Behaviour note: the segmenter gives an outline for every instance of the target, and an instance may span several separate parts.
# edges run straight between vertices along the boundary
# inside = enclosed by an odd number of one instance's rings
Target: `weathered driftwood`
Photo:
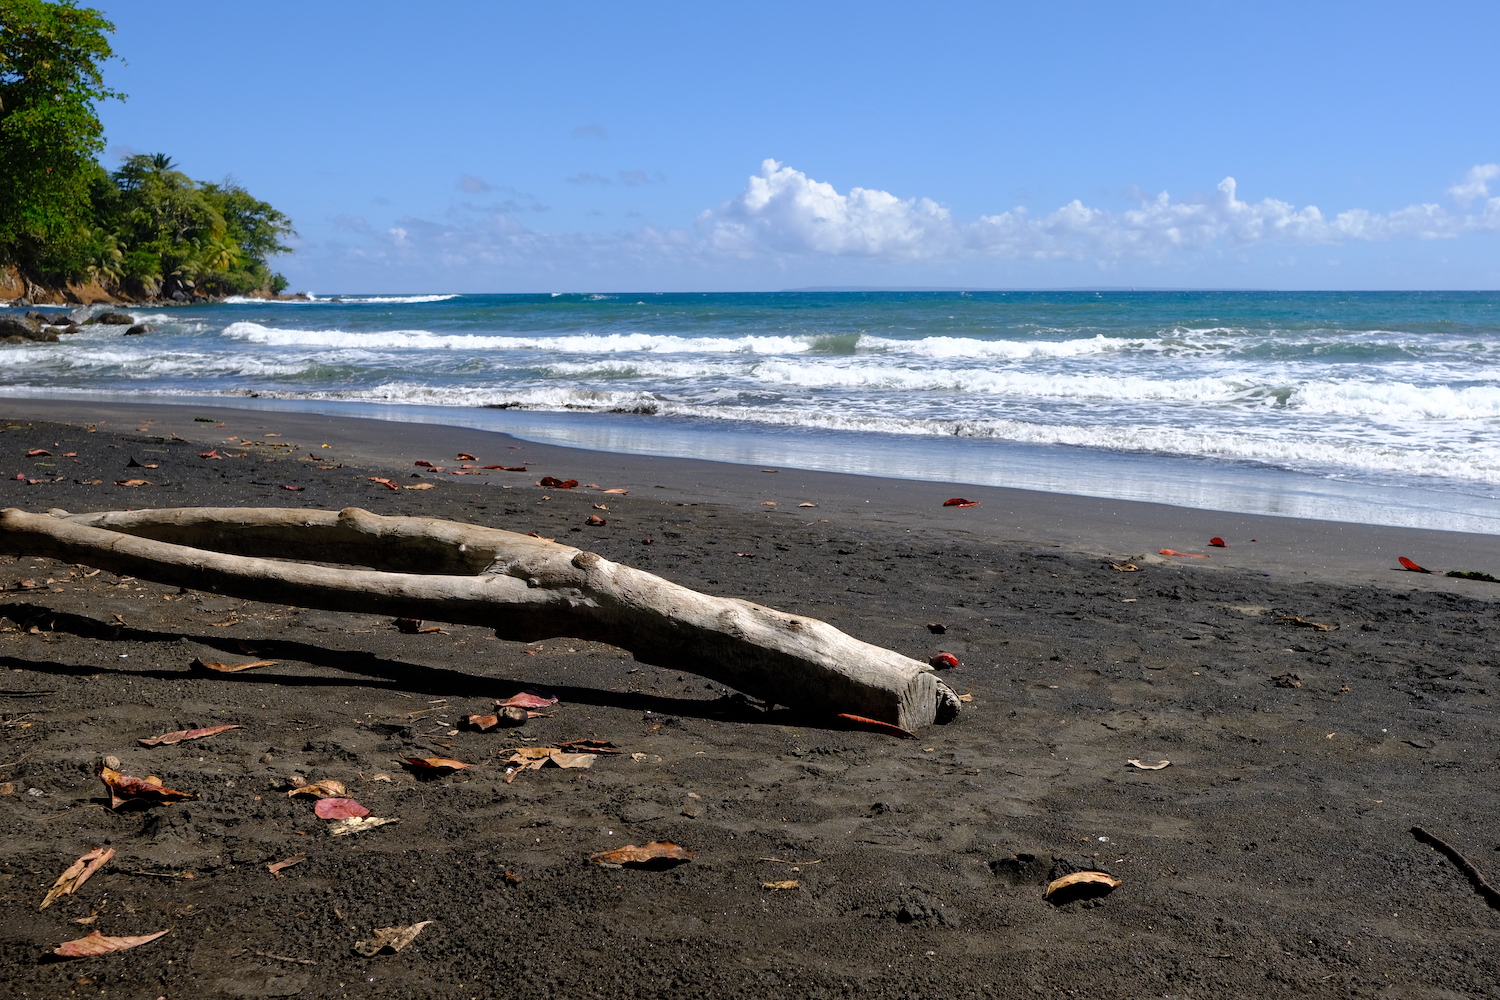
[[[644,661],[710,678],[766,701],[814,714],[854,714],[913,729],[957,715],[959,700],[926,664],[850,637],[826,623],[739,600],[706,595],[581,550],[533,536],[430,518],[375,515],[357,508],[333,511],[265,508],[183,508],[71,515],[57,510],[41,516],[10,508],[0,513],[0,552],[57,558],[161,583],[254,600],[336,611],[381,614],[493,628],[500,638],[524,641],[566,636],[615,644]]]

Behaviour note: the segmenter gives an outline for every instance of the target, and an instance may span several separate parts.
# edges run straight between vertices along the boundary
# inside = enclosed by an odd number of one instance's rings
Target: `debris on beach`
[[[106,785],[111,797],[111,809],[117,809],[128,802],[139,802],[152,805],[197,799],[198,795],[165,787],[159,777],[150,775],[143,779],[122,774],[118,771],[107,766],[100,766],[97,775]]]
[[[808,502],[804,502],[799,504],[799,508],[815,508],[819,506],[818,504]]]
[[[941,652],[931,658],[929,662],[931,666],[937,669],[949,669],[961,666],[959,659],[951,653]]]
[[[1287,622],[1294,625],[1302,627],[1312,628],[1319,631],[1328,632],[1336,630],[1337,626],[1307,620],[1295,615],[1278,616],[1278,620]]]
[[[556,748],[566,752],[614,755],[623,753],[612,742],[591,738],[582,738],[553,744]]]
[[[503,762],[508,765],[505,781],[509,784],[524,771],[540,769],[549,766],[567,769],[588,769],[597,759],[598,754],[590,752],[571,752],[552,747],[520,747]]]
[[[290,491],[304,491],[306,488],[302,486],[283,484],[279,488]]]
[[[357,816],[331,822],[328,829],[331,836],[344,836],[360,833],[386,825],[399,823],[399,819],[368,816]]]
[[[577,480],[571,479],[564,481],[551,476],[546,476],[534,484],[538,486],[546,488],[567,489],[575,488],[579,485]]]
[[[495,727],[500,723],[500,717],[496,715],[488,715],[473,714],[462,717],[461,721],[467,725],[476,728],[482,732]]]
[[[114,481],[116,485],[124,487],[130,487],[149,486],[154,485],[152,482],[141,479],[130,479]]]
[[[320,799],[315,806],[315,813],[319,819],[334,820],[340,820],[352,818],[362,818],[369,815],[370,810],[353,798],[345,798],[330,797]]]
[[[1443,575],[1452,578],[1456,578],[1496,583],[1500,583],[1500,579],[1490,573],[1479,571],[1464,571],[1452,570]]]
[[[1408,571],[1431,575],[1431,571],[1422,567],[1412,560],[1404,556],[1398,557],[1399,564]]]
[[[528,692],[521,692],[507,699],[494,701],[496,707],[517,707],[529,709],[537,709],[546,707],[557,703],[558,699],[554,696],[543,696]]]
[[[946,625],[941,623],[932,622],[927,624],[927,628],[930,633],[940,635],[946,633],[948,629]]]
[[[1160,555],[1171,557],[1200,558],[1209,558],[1208,554],[1198,554],[1180,551],[1168,548],[1163,548],[1158,550]]]
[[[691,861],[694,856],[694,852],[670,841],[653,841],[642,846],[630,845],[592,855],[589,859],[593,863],[608,867],[631,867],[661,870]]]
[[[418,484],[403,486],[403,489],[412,490],[428,490],[434,488],[433,483],[420,483]]]
[[[356,952],[366,957],[372,957],[386,949],[393,953],[399,952],[414,941],[424,928],[435,921],[427,920],[411,925],[380,928],[376,928],[369,939],[356,942],[353,947]]]
[[[611,488],[602,490],[603,493],[612,494],[628,494],[630,490],[622,488]]]
[[[54,949],[54,954],[64,957],[93,957],[137,947],[153,941],[170,932],[170,928],[150,935],[109,937],[96,930],[83,938],[65,942]]]
[[[943,502],[944,507],[970,507],[979,505],[982,501],[960,498],[951,498]]]
[[[1288,673],[1280,675],[1276,675],[1270,678],[1273,683],[1278,687],[1292,689],[1300,688],[1303,683],[1299,675],[1292,673]]]
[[[1229,547],[1228,545],[1221,537],[1215,536],[1209,540],[1207,544],[1212,547],[1218,547],[1225,548]]]
[[[388,478],[380,477],[367,477],[368,481],[380,484],[391,490],[398,490],[400,486]]]
[[[295,787],[287,792],[287,797],[294,797],[300,795],[309,795],[324,799],[343,798],[348,792],[343,782],[331,779],[324,779],[319,781]]]
[[[418,634],[441,633],[445,631],[436,626],[424,628],[422,620],[414,618],[397,618],[392,623],[399,631],[405,634]]]
[[[1132,562],[1119,563],[1111,562],[1110,565],[1115,570],[1123,572],[1138,572],[1141,568]]]
[[[399,758],[398,762],[415,771],[434,771],[450,773],[455,771],[469,769],[476,766],[456,759],[443,757],[432,757],[430,758]]]
[[[275,875],[287,868],[298,864],[307,859],[308,855],[305,853],[299,853],[280,861],[269,863],[266,866],[271,874]]]
[[[238,724],[231,724],[218,726],[175,731],[150,738],[137,739],[139,743],[145,746],[172,745],[182,742],[209,737],[236,728],[244,728]]]
[[[1092,871],[1080,871],[1061,877],[1050,882],[1043,897],[1055,903],[1069,902],[1074,900],[1106,895],[1122,884],[1122,880],[1104,872]]]
[[[210,671],[231,673],[266,666],[274,665],[279,661],[263,660],[257,660],[240,664],[231,665],[215,661],[206,661],[200,658],[195,658],[190,665],[194,669],[205,669]],[[227,624],[234,624],[234,622],[228,622]]]
[[[43,911],[61,896],[75,893],[86,881],[117,853],[114,849],[96,848],[74,861],[57,879],[38,909]]]
[[[800,888],[800,881],[796,880],[781,880],[781,881],[762,882],[762,888],[771,891],[778,891],[795,890]]]
[[[1163,769],[1171,765],[1171,761],[1163,759],[1154,764],[1147,764],[1138,759],[1128,759],[1127,763],[1139,769],[1148,770],[1158,770]]]
[[[465,453],[460,453],[456,455],[455,460],[462,461],[473,462],[478,460],[473,455]]]
[[[585,520],[587,525],[599,527],[606,526],[607,523],[605,519],[596,515],[591,515]]]
[[[914,740],[918,738],[915,734],[903,728],[883,721],[846,713],[838,713],[835,718],[858,725],[869,727],[901,738]]]

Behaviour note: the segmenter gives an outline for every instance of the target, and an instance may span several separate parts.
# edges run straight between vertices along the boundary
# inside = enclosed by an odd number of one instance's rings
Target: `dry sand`
[[[14,997],[459,997],[1500,996],[1500,916],[1453,865],[1409,832],[1417,824],[1447,840],[1498,883],[1496,584],[1398,572],[1398,554],[1440,569],[1500,570],[1496,537],[1252,517],[1094,499],[572,451],[471,430],[194,406],[6,400],[0,451],[8,460],[0,504],[36,511],[215,505],[298,506],[424,514],[548,535],[699,589],[824,619],[859,637],[923,659],[945,650],[963,661],[946,679],[973,698],[958,721],[906,741],[751,706],[714,684],[566,637],[523,646],[468,627],[408,636],[382,618],[257,605],[27,558],[0,566],[0,792],[0,980]],[[294,777],[337,779],[389,826],[341,838],[286,790]],[[112,811],[94,770],[105,755],[199,798],[149,809]],[[518,747],[606,739],[623,751],[582,770],[529,771],[507,784],[503,761]],[[525,688],[557,695],[556,708],[518,730],[469,731],[459,720]],[[658,839],[684,844],[695,859],[669,870],[607,869],[587,862],[594,852]],[[133,936],[172,929],[155,943],[96,959],[54,960],[51,948],[90,931]],[[37,913],[46,890],[73,859],[100,845],[119,853],[78,892]],[[1123,880],[1109,896],[1054,905],[1042,899],[1050,878],[1089,868]],[[353,949],[376,928],[434,921],[400,953],[363,957]],[[454,469],[458,452],[531,471],[460,477],[417,470],[417,457]],[[141,747],[139,737],[231,722],[244,727],[178,746]],[[477,768],[424,781],[396,760],[454,756]],[[278,662],[235,675],[194,672],[194,659]],[[537,489],[543,474],[631,491]],[[1161,558],[1161,547],[1213,554],[1207,561]],[[372,474],[433,489],[389,491]],[[942,508],[954,494],[985,501],[973,509]],[[307,859],[274,875],[265,865],[300,853]],[[208,447],[247,458],[199,459]]]

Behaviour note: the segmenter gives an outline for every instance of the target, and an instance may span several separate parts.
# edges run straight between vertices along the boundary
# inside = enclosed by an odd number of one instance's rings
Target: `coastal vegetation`
[[[231,180],[209,184],[188,178],[165,154],[129,156],[112,172],[98,162],[105,143],[96,104],[125,96],[106,87],[101,66],[114,56],[108,37],[115,27],[98,11],[66,0],[0,0],[0,262],[12,283],[35,291],[56,290],[65,297],[187,300],[235,294],[277,295],[287,283],[269,267],[268,259],[289,249],[282,241],[294,232],[288,217]]]

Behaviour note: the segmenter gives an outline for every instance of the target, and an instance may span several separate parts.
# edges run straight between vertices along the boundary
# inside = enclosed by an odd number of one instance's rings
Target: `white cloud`
[[[1488,182],[1500,175],[1500,164],[1490,164],[1476,165],[1469,170],[1463,181],[1449,188],[1447,192],[1458,204],[1467,207],[1479,198],[1489,198]]]

